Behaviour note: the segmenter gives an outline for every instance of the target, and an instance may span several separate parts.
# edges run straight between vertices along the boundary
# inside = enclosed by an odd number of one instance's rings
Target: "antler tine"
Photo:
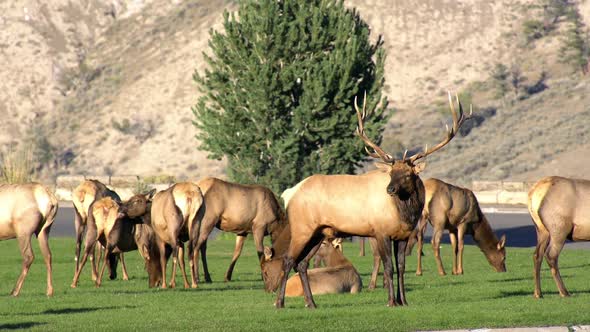
[[[402,161],[405,161],[407,155],[408,149],[406,149],[403,155]]]
[[[363,108],[362,113],[359,109],[357,100],[357,96],[355,96],[354,101],[354,107],[357,114],[358,125],[356,131],[357,135],[362,139],[365,144],[365,149],[370,156],[374,158],[379,158],[386,162],[391,162],[395,159],[383,150],[376,144],[369,139],[366,135],[364,131],[364,121],[367,115],[366,110],[366,90],[364,94]],[[374,152],[369,151],[370,147]]]
[[[428,155],[433,153],[443,147],[451,141],[459,130],[463,123],[468,119],[472,117],[472,106],[470,106],[470,114],[466,117],[463,111],[462,105],[459,99],[458,95],[456,95],[456,99],[459,109],[459,115],[455,109],[450,92],[448,93],[449,100],[449,104],[453,119],[453,125],[450,130],[448,124],[446,124],[446,137],[443,141],[436,145],[429,151],[426,149],[424,152],[418,153],[409,158],[412,163],[413,162]]]

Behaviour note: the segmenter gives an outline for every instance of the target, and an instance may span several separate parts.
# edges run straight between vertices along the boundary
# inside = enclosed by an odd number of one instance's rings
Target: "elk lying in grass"
[[[139,229],[143,226],[138,226],[135,224],[146,223],[149,218],[149,202],[155,191],[155,189],[145,194],[141,194],[131,197],[128,201],[121,203],[108,196],[102,198],[94,202],[90,207],[87,222],[87,232],[85,242],[85,251],[71,286],[73,288],[77,287],[79,277],[88,257],[98,241],[105,247],[104,263],[96,280],[96,287],[100,286],[103,273],[107,264],[112,267],[116,268],[112,254],[120,253],[140,249],[140,253],[146,258],[149,247],[149,242],[145,243],[150,239],[150,230],[146,229]],[[143,237],[136,235],[136,231],[143,232]],[[135,240],[142,240],[140,243]]]
[[[321,244],[317,254],[322,257],[325,262],[326,267],[315,268],[308,271],[309,283],[311,288],[312,294],[316,295],[325,294],[350,293],[357,293],[361,291],[362,287],[362,282],[359,274],[352,264],[342,253],[342,239],[338,238],[331,241],[325,239]],[[285,294],[287,297],[304,296],[302,282],[297,274],[288,279]],[[265,260],[272,260],[272,250],[266,246],[265,251]]]
[[[559,291],[560,296],[565,297],[570,295],[564,284],[559,271],[558,258],[566,239],[577,241],[590,241],[590,180],[574,179],[553,176],[541,179],[532,187],[528,194],[528,208],[536,228],[537,234],[537,243],[533,258],[534,262],[534,298],[542,298],[540,279],[540,271],[543,258],[545,256]]]
[[[107,188],[104,184],[97,180],[90,179],[84,181],[72,191],[72,202],[74,206],[74,222],[76,237],[75,262],[75,273],[79,267],[80,252],[84,234],[87,227],[88,211],[93,202],[104,197],[110,197],[119,202],[122,201],[121,200],[117,193]],[[96,281],[96,267],[94,259],[94,252],[90,253],[90,258],[92,266],[92,279]],[[124,263],[123,266],[123,279],[127,280],[128,276]],[[124,261],[122,256],[121,259]]]
[[[58,202],[55,196],[43,185],[36,183],[14,185],[10,184],[0,185],[0,240],[17,239],[23,260],[21,273],[11,293],[16,298],[19,294],[34,258],[31,242],[31,238],[34,233],[37,237],[47,270],[47,296],[53,296],[51,252],[48,243],[49,232],[58,209]]]
[[[326,232],[331,232],[339,237],[352,235],[374,237],[377,242],[381,259],[384,265],[386,283],[388,287],[388,305],[407,304],[404,283],[405,261],[405,251],[407,240],[420,218],[425,199],[424,186],[418,175],[424,169],[425,163],[417,164],[419,160],[440,149],[451,141],[466,118],[459,102],[459,115],[455,110],[449,95],[454,126],[448,131],[444,140],[431,149],[397,161],[368,138],[365,134],[363,124],[366,114],[365,109],[366,95],[362,113],[354,101],[358,119],[357,133],[364,142],[373,152],[368,151],[371,156],[380,158],[385,162],[376,164],[378,169],[361,175],[314,175],[305,179],[297,185],[287,207],[287,215],[289,222],[291,239],[287,250],[275,250],[274,261],[282,261],[281,264],[262,262],[263,276],[270,279],[279,278],[281,282],[275,305],[278,309],[284,307],[284,298],[288,276],[291,269],[296,268],[303,286],[306,306],[315,308],[307,274],[308,262],[317,250]],[[394,244],[397,272],[398,286],[396,299],[393,286],[392,239]]]
[[[203,202],[203,197],[201,191],[197,185],[189,182],[185,182],[175,184],[166,190],[158,192],[154,197],[151,209],[152,220],[151,225],[156,235],[156,240],[159,252],[162,279],[161,288],[167,288],[166,277],[166,246],[171,246],[174,263],[170,287],[175,288],[175,274],[177,262],[179,261],[183,276],[184,287],[188,289],[189,285],[187,278],[184,261],[184,242],[188,241],[188,237],[194,224],[193,222]],[[203,255],[203,262],[205,268],[206,266],[205,255]],[[191,267],[191,277],[194,281],[193,270]]]
[[[191,245],[188,250],[191,257],[191,269],[194,269],[193,275],[198,275],[197,252],[206,241],[214,227],[227,232],[231,232],[244,236],[249,233],[253,234],[255,245],[259,259],[263,258],[263,237],[270,233],[272,242],[277,237],[285,224],[284,215],[276,198],[271,190],[259,185],[245,185],[227,182],[216,178],[204,178],[197,183],[203,194],[204,198],[203,205],[197,218],[201,227],[193,227],[191,231]],[[236,258],[235,254],[232,262],[226,274],[225,280],[230,280]],[[204,270],[206,279],[209,275],[204,263]],[[193,277],[193,287],[197,286],[197,280]]]
[[[493,268],[498,272],[506,272],[505,262],[506,254],[504,246],[506,239],[504,234],[499,241],[494,233],[487,219],[480,209],[477,199],[471,190],[449,184],[437,179],[432,178],[423,181],[426,191],[426,198],[421,220],[417,232],[418,242],[416,275],[422,275],[421,255],[423,244],[423,235],[429,221],[433,228],[432,245],[439,275],[446,275],[440,256],[440,243],[442,235],[445,229],[449,231],[453,255],[452,275],[463,274],[463,262],[464,238],[465,234],[470,234]]]

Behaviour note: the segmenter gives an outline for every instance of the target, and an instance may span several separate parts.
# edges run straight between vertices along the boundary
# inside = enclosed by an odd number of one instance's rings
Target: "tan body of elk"
[[[554,176],[543,178],[533,186],[528,195],[528,207],[537,231],[537,245],[534,254],[534,297],[538,298],[542,297],[540,281],[540,271],[543,258],[545,256],[561,297],[570,296],[561,278],[558,265],[558,258],[566,239],[577,241],[590,241],[590,180],[572,179]]]
[[[364,132],[363,122],[366,116],[364,103],[362,113],[354,102],[358,120],[357,134],[371,151],[367,150],[371,156],[380,158],[385,162],[376,164],[379,169],[360,175],[312,175],[297,185],[287,207],[287,216],[290,228],[290,241],[287,249],[279,250],[276,246],[271,260],[264,260],[261,264],[265,281],[280,279],[280,284],[275,305],[278,309],[284,307],[284,295],[289,272],[295,267],[300,277],[304,290],[306,307],[316,308],[310,289],[307,273],[308,264],[320,245],[324,232],[329,231],[338,236],[347,236],[352,235],[374,237],[378,243],[379,253],[384,265],[386,283],[388,287],[388,305],[406,304],[404,279],[405,265],[405,250],[408,239],[420,218],[425,199],[424,186],[418,175],[425,165],[417,161],[438,150],[451,141],[466,118],[459,103],[460,115],[455,112],[452,102],[453,128],[447,131],[446,138],[430,150],[396,160],[368,138]],[[396,301],[393,283],[392,240],[394,241],[398,285]],[[281,264],[269,263],[280,260]]]
[[[323,241],[316,255],[321,257],[327,266],[308,270],[308,276],[312,294],[316,295],[325,294],[352,293],[359,293],[362,288],[362,282],[359,274],[350,261],[343,255],[341,243],[343,239],[339,238],[332,241]],[[288,279],[286,287],[285,296],[289,297],[300,296],[304,296],[301,280],[297,274]],[[265,254],[269,254],[267,248],[265,248]]]
[[[55,196],[43,185],[36,183],[14,185],[8,184],[0,186],[0,240],[17,238],[23,260],[21,273],[11,294],[13,296],[18,296],[30,267],[34,259],[34,255],[31,245],[31,238],[34,233],[37,237],[47,270],[47,296],[53,296],[51,252],[48,243],[49,232],[58,208],[58,202]]]
[[[184,261],[184,242],[188,241],[188,236],[194,224],[193,222],[203,202],[203,196],[200,189],[196,184],[188,182],[178,183],[163,191],[158,192],[154,197],[151,210],[152,218],[151,225],[156,234],[157,242],[160,253],[160,261],[162,280],[161,287],[166,289],[166,259],[165,255],[166,245],[171,246],[174,263],[170,287],[175,287],[175,272],[177,264],[179,261],[183,276],[184,287],[188,289],[189,285],[187,278]],[[193,273],[193,269],[191,269],[191,277],[194,281]],[[205,260],[203,265],[207,266]]]
[[[104,197],[110,197],[119,202],[122,201],[118,195],[118,194],[106,187],[104,184],[97,180],[90,179],[84,181],[72,191],[72,202],[74,206],[74,222],[76,237],[75,262],[75,273],[78,269],[82,242],[84,233],[87,228],[88,211],[93,202]],[[97,275],[94,257],[94,249],[90,254],[89,259],[90,257],[92,268],[92,280],[96,280]],[[128,277],[125,265],[122,263],[123,275],[123,279],[127,281]],[[125,258],[121,257],[123,263]]]
[[[191,245],[189,249],[191,258],[191,265],[194,269],[194,275],[198,275],[198,267],[197,263],[198,251],[206,241],[215,226],[223,231],[232,232],[244,237],[249,233],[253,234],[254,241],[259,259],[263,258],[263,237],[269,233],[273,242],[285,224],[284,215],[279,204],[271,189],[258,185],[244,185],[225,181],[215,178],[204,178],[197,183],[201,189],[204,197],[203,206],[197,218],[201,227],[193,227],[191,234]],[[229,268],[224,279],[230,281],[234,266],[239,254],[236,249]],[[205,277],[209,275],[204,263]],[[193,287],[196,287],[196,281],[193,277]]]
[[[104,262],[95,283],[98,288],[101,285],[102,277],[105,268],[107,264],[116,269],[116,264],[113,260],[112,254],[117,254],[138,249],[138,240],[144,241],[139,244],[140,253],[146,259],[148,244],[144,243],[149,239],[150,230],[140,230],[143,226],[135,225],[146,222],[144,218],[149,219],[149,202],[154,193],[154,189],[148,193],[144,194],[135,195],[125,202],[121,203],[109,196],[107,196],[95,201],[90,207],[87,220],[87,229],[85,241],[85,251],[79,266],[74,277],[71,287],[76,288],[82,270],[86,262],[97,242],[101,243],[105,249]],[[135,234],[136,231],[142,232],[145,238]],[[119,255],[123,266],[124,264],[123,256]]]
[[[446,275],[440,255],[440,243],[444,229],[449,231],[453,255],[452,274],[456,275],[463,274],[463,262],[464,238],[465,234],[472,235],[474,240],[487,259],[490,265],[498,272],[506,272],[505,261],[505,235],[499,241],[485,216],[481,210],[475,196],[471,190],[449,184],[437,179],[432,178],[423,181],[426,191],[426,199],[421,221],[417,230],[418,242],[416,275],[422,275],[421,255],[423,244],[423,235],[429,221],[433,228],[432,245],[439,275]]]

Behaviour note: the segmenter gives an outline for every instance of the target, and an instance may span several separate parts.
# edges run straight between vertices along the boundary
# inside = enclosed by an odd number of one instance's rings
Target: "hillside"
[[[0,145],[31,142],[47,174],[173,174],[180,178],[223,174],[223,163],[206,159],[206,152],[197,150],[191,108],[199,96],[192,78],[193,71],[204,69],[202,52],[207,50],[209,28],[219,29],[223,10],[235,6],[232,1],[213,0],[171,1],[157,0],[111,1],[87,0],[78,5],[64,0],[52,0],[50,5],[20,0],[0,4],[0,41],[2,58],[0,100]],[[466,183],[473,179],[533,179],[552,172],[589,178],[587,163],[590,159],[585,152],[590,146],[590,79],[559,63],[560,29],[532,43],[525,42],[522,32],[523,17],[538,14],[537,1],[487,1],[483,0],[406,2],[378,0],[344,2],[350,7],[356,7],[372,28],[372,36],[383,35],[388,53],[386,65],[386,91],[395,112],[387,129],[384,145],[397,152],[436,143],[443,135],[446,91],[469,92],[477,113],[487,118],[467,136],[458,138],[448,147],[429,158],[428,175]],[[521,99],[506,97],[502,100],[494,96],[489,74],[496,63],[518,65],[526,79],[524,84],[533,85],[544,72],[544,89]],[[577,5],[586,23],[590,22],[590,1],[583,1]]]

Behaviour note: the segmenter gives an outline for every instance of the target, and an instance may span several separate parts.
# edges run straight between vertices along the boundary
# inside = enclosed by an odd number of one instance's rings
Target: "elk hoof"
[[[387,305],[387,307],[395,307],[398,305],[393,301],[389,301]]]
[[[305,307],[311,309],[315,309],[318,307],[314,304],[316,303],[312,303],[310,304],[306,304]]]
[[[198,288],[198,285],[197,284],[193,284],[192,283],[191,288],[196,289]]]
[[[560,295],[562,298],[569,297],[571,296],[569,292],[565,291],[567,292],[561,293],[560,294]]]
[[[72,288],[76,288],[77,286],[77,284],[75,283],[73,283],[69,286]]]
[[[439,272],[439,276],[446,276],[446,273],[444,272]]]
[[[534,293],[533,296],[535,299],[539,299],[543,298],[543,295],[539,293]]]
[[[48,293],[46,294],[48,297],[52,297],[54,292],[53,289],[46,292]]]
[[[416,271],[416,276],[422,276],[422,272],[420,271]]]

